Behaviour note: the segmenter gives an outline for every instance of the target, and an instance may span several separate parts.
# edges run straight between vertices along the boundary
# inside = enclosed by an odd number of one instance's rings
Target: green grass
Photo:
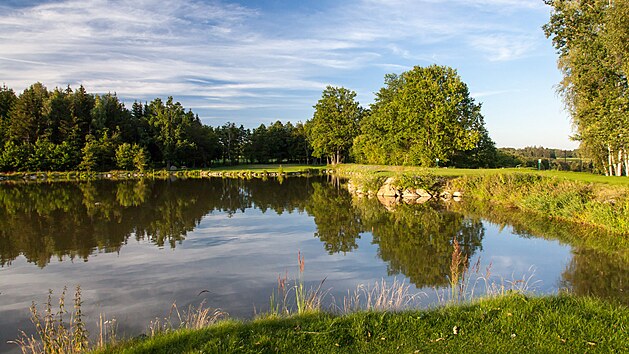
[[[127,171],[89,172],[81,171],[55,172],[20,172],[0,173],[0,181],[69,181],[103,179],[112,179],[116,180],[127,179],[152,178],[167,178],[173,175],[182,178],[203,178],[206,172],[213,174],[220,174],[230,177],[236,177],[240,178],[255,173],[307,174],[319,174],[328,167],[320,165],[286,164],[252,164],[250,165],[244,165],[224,166],[200,169],[190,169],[170,171],[165,169],[153,170],[149,169],[141,173],[137,171]]]
[[[428,169],[415,167],[393,166],[341,165],[336,167],[336,173],[359,183],[372,180],[373,185],[389,176],[396,176],[399,181],[403,175],[431,175],[445,178],[446,182],[441,184],[440,189],[463,192],[464,196],[478,201],[538,214],[555,219],[594,226],[614,234],[606,237],[623,237],[626,244],[629,233],[629,177],[609,177],[585,173],[554,171],[538,171],[530,169]]]
[[[310,353],[441,353],[448,352],[501,353],[516,352],[523,353],[576,352],[629,352],[629,338],[627,332],[629,311],[626,307],[588,298],[581,298],[565,295],[537,298],[516,294],[510,296],[481,300],[471,304],[448,306],[431,310],[398,312],[361,312],[340,316],[320,312],[284,318],[263,318],[247,322],[227,321],[199,330],[182,330],[142,340],[133,340],[100,352],[109,353]]]
[[[342,175],[347,175],[364,173],[373,174],[384,176],[392,176],[402,173],[409,173],[424,174],[428,173],[439,176],[450,177],[473,176],[483,176],[499,174],[518,173],[532,173],[547,177],[554,177],[569,180],[590,183],[597,183],[624,186],[629,186],[629,177],[606,176],[583,172],[574,172],[549,170],[541,171],[531,168],[513,168],[491,169],[469,169],[447,168],[425,168],[413,166],[362,165],[354,164],[344,164],[334,167],[336,172]]]
[[[300,172],[304,172],[310,170],[322,170],[327,168],[323,165],[314,165],[292,164],[251,164],[249,165],[223,166],[206,169],[205,170],[216,172],[222,172],[220,171],[231,172],[240,171],[244,172],[248,171],[255,172],[261,172],[265,171],[270,172],[279,172],[281,165],[281,170],[286,173]]]

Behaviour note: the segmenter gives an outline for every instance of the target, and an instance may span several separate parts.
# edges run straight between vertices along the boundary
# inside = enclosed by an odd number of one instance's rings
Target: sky
[[[243,1],[179,0],[0,0],[0,81],[19,93],[35,82],[41,82],[49,88],[84,85],[89,93],[115,93],[129,108],[133,101],[149,101],[170,96],[198,114],[205,124],[220,126],[229,121],[250,128],[276,121],[304,122],[312,117],[314,106],[327,85],[346,87],[356,92],[358,101],[364,108],[373,102],[375,92],[384,86],[384,74],[399,74],[416,66],[445,65],[455,68],[477,102],[481,103],[487,129],[498,147],[540,146],[572,150],[579,145],[570,139],[572,132],[570,119],[556,90],[562,76],[556,65],[557,55],[540,27],[549,20],[550,8],[540,0],[377,0],[319,1],[273,0]]]

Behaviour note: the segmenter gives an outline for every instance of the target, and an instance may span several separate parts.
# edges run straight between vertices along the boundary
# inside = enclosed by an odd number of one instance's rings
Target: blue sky
[[[498,147],[520,147],[534,145],[567,149],[576,148],[578,143],[570,141],[571,127],[570,120],[555,89],[561,79],[551,42],[544,37],[541,27],[548,19],[550,9],[540,0],[394,0],[312,1],[88,0],[38,1],[0,0],[0,80],[19,92],[38,80],[49,88],[84,85],[90,93],[115,92],[128,105],[135,100],[149,101],[156,97],[172,96],[199,115],[204,123],[217,126],[229,121],[251,128],[277,120],[297,122],[310,119],[316,102],[326,85],[343,86],[357,92],[359,102],[364,106],[370,104],[386,73],[400,73],[418,65],[440,64],[455,67],[473,95],[482,104],[487,128]]]

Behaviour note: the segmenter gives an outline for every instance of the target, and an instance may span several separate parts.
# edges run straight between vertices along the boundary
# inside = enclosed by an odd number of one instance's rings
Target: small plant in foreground
[[[162,319],[158,318],[150,322],[148,329],[149,336],[153,337],[158,334],[169,332],[179,329],[200,329],[211,325],[228,316],[229,315],[219,309],[215,309],[205,306],[205,299],[196,307],[189,305],[188,309],[182,312],[179,309],[175,302],[173,303],[167,317]],[[175,326],[173,323],[173,317],[175,317],[178,322]]]
[[[49,290],[48,298],[43,314],[39,312],[35,303],[33,302],[30,308],[32,322],[35,326],[39,339],[27,335],[22,331],[19,338],[12,342],[19,346],[23,353],[78,353],[86,351],[89,347],[88,339],[89,335],[85,327],[82,317],[81,307],[82,303],[80,286],[77,286],[74,297],[74,310],[70,316],[69,322],[64,321],[64,316],[67,312],[65,306],[65,297],[67,289],[65,287],[59,298],[59,307],[57,311],[53,313],[52,298],[53,290]]]
[[[414,306],[421,293],[415,294],[411,294],[410,289],[410,285],[403,280],[399,281],[395,278],[389,286],[384,278],[380,282],[376,282],[373,287],[367,286],[360,284],[353,293],[348,293],[344,298],[342,312],[346,314],[363,310],[370,311],[398,311],[410,308]]]

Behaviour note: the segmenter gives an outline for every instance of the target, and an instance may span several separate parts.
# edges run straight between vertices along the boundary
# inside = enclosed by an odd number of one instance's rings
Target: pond
[[[109,181],[1,184],[0,190],[0,352],[16,351],[17,347],[5,343],[17,337],[19,328],[33,334],[28,309],[32,301],[43,305],[51,288],[55,301],[66,285],[70,302],[75,285],[81,285],[87,324],[92,331],[100,313],[117,320],[119,334],[134,336],[146,332],[150,320],[165,317],[174,302],[182,309],[202,302],[229,313],[230,317],[250,318],[269,309],[269,299],[280,277],[288,276],[290,284],[299,276],[298,251],[305,259],[303,278],[307,287],[321,285],[327,291],[326,306],[342,303],[343,297],[361,285],[370,286],[380,281],[404,281],[417,296],[419,307],[437,306],[447,293],[454,238],[460,244],[471,265],[479,264],[479,274],[497,285],[515,283],[541,294],[555,293],[561,289],[615,299],[627,303],[623,288],[629,277],[626,260],[562,243],[556,233],[578,233],[580,229],[516,214],[512,217],[452,202],[385,207],[375,199],[356,199],[340,186],[323,178],[251,179],[211,179]],[[546,235],[534,230],[547,230]]]

